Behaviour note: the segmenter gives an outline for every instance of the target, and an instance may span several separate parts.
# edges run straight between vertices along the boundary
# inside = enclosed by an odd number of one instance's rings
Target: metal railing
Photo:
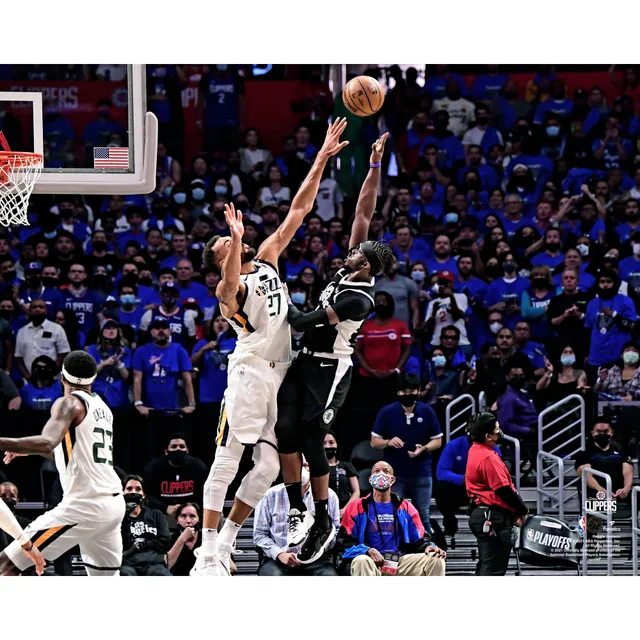
[[[597,408],[598,416],[602,416],[604,408],[611,407],[640,407],[640,401],[636,401],[612,400],[609,401],[605,400],[600,400],[597,404]]]
[[[581,475],[581,483],[582,497],[585,502],[585,507],[584,512],[587,522],[587,526],[582,551],[583,575],[588,575],[588,544],[587,533],[589,529],[589,516],[593,516],[606,521],[607,567],[607,575],[611,577],[613,562],[612,535],[612,528],[613,522],[611,509],[607,509],[604,513],[600,511],[592,510],[586,508],[587,493],[587,477],[589,474],[605,480],[606,486],[606,501],[612,501],[612,481],[609,475],[591,468],[584,468]]]
[[[542,514],[545,512],[544,503],[545,498],[551,501],[551,509],[558,508],[558,519],[564,520],[564,482],[562,481],[564,477],[564,461],[558,456],[540,450],[537,454],[536,475],[537,480],[536,484],[537,488],[537,513]],[[551,478],[545,481],[544,476],[545,472],[550,472]],[[551,486],[555,482],[559,483],[556,490]],[[548,467],[543,466],[546,460],[551,462]],[[557,475],[553,475],[553,469],[557,466]]]
[[[520,491],[521,469],[521,447],[520,443],[518,439],[503,433],[503,439],[513,444],[514,450],[515,465],[513,474],[515,487],[518,492]]]
[[[583,397],[577,394],[573,394],[546,408],[538,415],[538,449],[536,471],[536,485],[538,513],[544,513],[544,499],[551,500],[551,510],[558,508],[558,516],[562,521],[566,503],[578,496],[578,475],[567,481],[566,476],[573,466],[564,464],[563,459],[570,458],[585,447],[585,402]],[[554,426],[566,421],[569,417],[569,424],[552,433],[550,431]],[[547,423],[545,420],[547,416],[556,414],[561,413]],[[558,467],[558,477],[553,477],[553,468]],[[551,479],[545,481],[545,472],[551,473]],[[555,482],[559,483],[557,489],[550,488]],[[545,461],[552,463],[544,468]],[[571,418],[572,414],[576,415],[575,421]]]
[[[640,494],[640,487],[633,487],[631,496],[632,512],[632,574],[637,577],[638,573],[638,554],[639,548],[638,541],[638,536],[640,536],[640,524],[638,512],[638,497]]]
[[[446,442],[450,442],[451,438],[460,431],[464,430],[467,421],[464,421],[452,430],[451,425],[453,421],[462,416],[466,412],[470,410],[469,417],[476,412],[476,402],[473,396],[467,394],[463,394],[451,401],[445,408],[445,424]],[[465,402],[467,406],[452,416],[452,408]]]
[[[478,396],[478,412],[480,413],[486,410],[487,410],[487,398],[486,393],[485,391],[481,391]]]

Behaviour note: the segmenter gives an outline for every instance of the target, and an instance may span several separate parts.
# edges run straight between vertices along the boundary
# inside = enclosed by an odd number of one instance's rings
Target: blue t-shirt
[[[557,115],[561,118],[566,118],[571,112],[573,108],[573,102],[569,99],[552,99],[550,98],[539,105],[535,113],[533,122],[538,125],[543,124],[548,113],[552,113]]]
[[[212,403],[221,402],[227,385],[228,363],[228,357],[236,347],[237,337],[223,339],[218,341],[219,345],[219,350],[210,350],[205,353],[199,367],[199,401],[205,403]],[[193,351],[194,355],[209,342],[203,339],[196,344]]]
[[[125,253],[127,243],[131,241],[135,241],[143,248],[147,247],[146,234],[142,229],[138,230],[130,230],[122,232],[116,235],[116,240],[119,251],[123,254]]]
[[[623,280],[628,282],[629,286],[633,288],[636,292],[640,291],[640,260],[636,260],[634,256],[631,256],[621,261],[619,265],[619,277]],[[582,275],[581,280],[582,282]]]
[[[60,381],[54,381],[53,385],[42,388],[36,388],[32,383],[28,382],[21,388],[20,393],[24,407],[36,411],[50,411],[52,405],[58,398],[63,396],[63,389]]]
[[[180,345],[171,342],[165,347],[159,347],[153,343],[149,343],[137,349],[133,358],[133,371],[141,371],[143,376],[142,387],[142,401],[146,407],[161,410],[175,410],[179,408],[178,402],[179,392],[178,384],[183,371],[192,371],[192,367],[187,351]]]
[[[436,145],[439,151],[438,160],[438,166],[449,169],[452,169],[456,163],[465,161],[464,149],[460,141],[454,134],[442,137],[438,137],[434,135],[427,136],[423,142],[420,151],[422,156],[427,145],[432,144]]]
[[[509,164],[505,173],[508,179],[510,177],[514,167],[519,164],[523,164],[528,167],[531,171],[536,183],[544,185],[552,177],[554,170],[554,164],[552,160],[542,155],[520,154],[513,158]]]
[[[56,289],[49,287],[44,287],[41,293],[33,293],[22,287],[19,293],[19,297],[28,305],[33,299],[42,299],[46,302],[48,311],[48,319],[53,320],[58,310],[64,308],[64,301],[61,292]]]
[[[437,202],[433,201],[427,204],[418,199],[412,202],[409,209],[409,217],[419,224],[421,216],[430,215],[439,220],[445,212],[442,205]]]
[[[431,452],[424,452],[413,459],[408,456],[408,451],[414,451],[417,445],[426,445],[433,439],[443,435],[438,419],[431,406],[423,402],[417,401],[412,417],[408,417],[401,403],[398,401],[384,407],[378,412],[372,433],[387,440],[397,436],[404,441],[405,445],[402,449],[387,447],[384,451],[384,458],[396,471],[397,477],[431,477]]]
[[[547,354],[544,346],[541,344],[530,340],[525,344],[524,348],[518,350],[518,352],[525,354],[529,358],[534,369],[539,369],[545,367],[544,359]]]
[[[131,405],[130,404],[128,395],[129,387],[122,378],[120,373],[115,366],[105,366],[98,374],[92,386],[92,390],[100,396],[108,406],[115,408],[119,408]],[[88,347],[88,352],[95,360],[98,365],[105,359],[100,352],[98,345],[94,344]],[[124,347],[123,355],[120,360],[124,364],[127,369],[131,369],[132,363],[132,356],[131,351],[128,347]],[[115,354],[116,349],[109,349],[107,357]]]
[[[464,177],[468,171],[476,171],[479,175],[483,190],[490,190],[499,187],[499,178],[494,168],[490,166],[481,164],[480,166],[476,167],[469,165],[467,165],[459,170],[457,174],[457,180],[459,184],[463,184]]]
[[[199,91],[203,93],[205,101],[205,126],[234,126],[238,124],[238,101],[239,93],[237,89],[237,82],[233,72],[229,71],[224,77],[220,78],[216,75],[212,74],[203,75],[199,85]]]
[[[546,251],[536,254],[531,260],[532,266],[540,266],[538,265],[548,266],[552,271],[558,266],[564,262],[564,254],[560,253],[558,255],[554,256],[549,255]]]
[[[631,337],[631,332],[622,330],[616,323],[616,318],[602,314],[602,308],[608,308],[616,312],[625,319],[637,321],[638,317],[633,302],[629,297],[617,293],[611,300],[603,300],[597,297],[590,301],[587,307],[584,327],[591,328],[591,337],[588,364],[595,366],[600,366],[612,362],[620,357],[623,346]]]
[[[606,168],[607,169],[614,167],[622,167],[616,141],[614,140],[610,140],[605,147],[603,161]],[[620,141],[625,152],[628,158],[632,154],[633,146],[630,140],[621,137]],[[602,139],[598,139],[593,142],[592,149],[594,153],[600,148],[604,140]]]
[[[125,129],[118,123],[112,120],[106,120],[96,119],[85,126],[83,137],[86,145],[94,147],[106,146],[110,141],[112,134],[120,134],[123,138],[126,134]]]
[[[508,76],[504,74],[498,74],[494,76],[483,74],[476,78],[472,86],[471,94],[475,99],[484,100],[496,98],[504,86],[508,79]]]
[[[137,341],[139,328],[141,319],[145,312],[144,308],[139,304],[132,309],[134,310],[126,311],[121,307],[119,310],[119,320],[120,324],[130,326],[133,330],[136,341]]]
[[[462,75],[453,72],[449,72],[446,77],[435,75],[427,79],[423,88],[423,93],[428,92],[433,100],[437,99],[444,98],[446,94],[446,85],[449,80],[456,80],[459,86],[460,92],[463,97],[466,97],[470,94],[465,80]]]
[[[508,306],[520,306],[522,295],[529,288],[530,284],[527,279],[517,276],[515,280],[511,282],[506,282],[503,277],[492,282],[488,288],[485,303],[487,308],[492,306],[500,302],[504,302]],[[512,329],[519,316],[518,314],[506,314],[506,325]]]
[[[368,520],[365,535],[365,544],[377,550],[382,554],[387,552],[392,553],[398,552],[401,539],[401,535],[396,524],[396,519],[395,508],[392,502],[382,503],[372,501],[369,507]]]
[[[184,287],[178,282],[178,290],[180,294],[179,303],[181,304],[188,298],[195,298],[201,305],[201,300],[209,296],[207,287],[197,282],[191,282],[188,287]]]
[[[426,259],[426,265],[430,276],[440,271],[450,271],[456,277],[458,273],[457,261],[455,257],[451,256],[443,263],[438,262],[435,257]]]
[[[71,294],[68,290],[64,290],[62,294],[65,308],[72,309],[75,313],[81,330],[86,335],[97,325],[97,313],[100,309],[100,300],[98,295],[90,289],[86,289],[85,293],[81,296],[77,297]]]
[[[284,260],[284,266],[286,274],[286,281],[291,282],[295,280],[300,272],[301,271],[306,268],[310,268],[316,271],[316,266],[312,263],[308,261],[303,259],[300,263],[296,265],[292,264],[289,260]]]
[[[514,221],[509,219],[501,212],[499,212],[498,215],[502,223],[505,232],[508,238],[512,238],[519,229],[530,224],[531,224],[531,220],[524,216],[523,215],[519,221]]]
[[[622,244],[626,243],[630,241],[631,237],[636,231],[640,231],[640,227],[634,228],[626,221],[617,225],[615,228],[616,233],[619,237],[620,241]],[[620,264],[621,267],[624,261],[623,260]]]
[[[417,261],[426,262],[431,258],[432,253],[429,248],[425,243],[419,243],[414,240],[410,249],[406,252],[401,251],[397,246],[393,245],[393,250],[400,263],[405,263],[405,252],[409,257],[409,263],[412,264]]]

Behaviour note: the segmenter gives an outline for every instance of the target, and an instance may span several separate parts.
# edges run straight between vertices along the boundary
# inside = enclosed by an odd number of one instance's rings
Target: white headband
[[[81,386],[88,386],[92,384],[96,378],[97,374],[95,374],[89,378],[82,378],[71,375],[65,368],[63,364],[62,373],[65,378],[69,383]]]

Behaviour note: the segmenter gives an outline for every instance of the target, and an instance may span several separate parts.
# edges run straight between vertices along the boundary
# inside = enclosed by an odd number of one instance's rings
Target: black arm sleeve
[[[368,298],[364,295],[353,292],[344,292],[331,306],[340,321],[349,320],[363,320],[371,313],[373,306]],[[329,326],[330,324],[326,308],[318,309],[306,314],[300,311],[293,305],[289,303],[288,320],[289,324],[297,331],[303,331],[309,328],[321,326]]]
[[[496,490],[495,493],[507,504],[513,509],[518,516],[528,514],[528,509],[517,492],[516,492],[509,486],[505,486]]]
[[[623,318],[619,313],[613,319],[614,324],[616,324],[620,329],[624,331],[629,332],[633,331],[634,327],[635,327],[636,323],[635,321]]]

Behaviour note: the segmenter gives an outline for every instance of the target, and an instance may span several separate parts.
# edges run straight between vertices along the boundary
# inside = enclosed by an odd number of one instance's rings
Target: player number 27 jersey
[[[62,441],[54,450],[54,460],[60,477],[64,498],[91,498],[123,493],[120,480],[113,467],[113,416],[109,408],[98,395],[76,390],[71,393],[83,401],[87,411],[85,419],[78,425],[69,429]]]
[[[229,320],[238,335],[238,341],[234,353],[230,359],[238,359],[245,355],[254,355],[269,361],[288,364],[291,360],[291,332],[287,321],[288,305],[278,271],[269,263],[255,259],[256,268],[253,272],[241,275],[241,281],[246,285],[245,293],[238,310]]]

